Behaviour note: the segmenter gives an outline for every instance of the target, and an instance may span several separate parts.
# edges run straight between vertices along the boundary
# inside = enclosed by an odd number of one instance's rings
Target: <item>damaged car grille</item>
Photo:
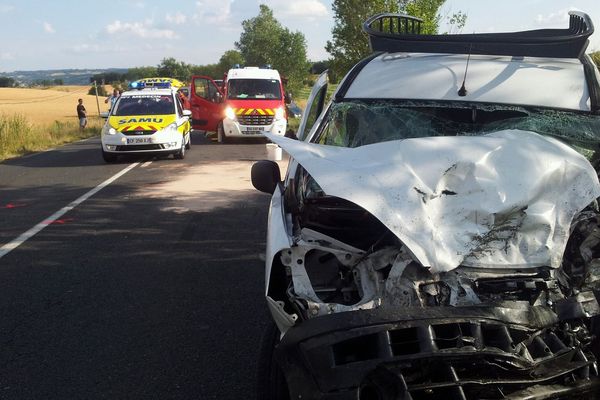
[[[281,252],[279,260],[290,280],[286,293],[289,303],[288,310],[303,321],[287,332],[277,350],[282,368],[299,381],[288,382],[291,392],[309,398],[362,399],[549,399],[594,398],[600,391],[594,336],[599,331],[590,324],[590,317],[600,315],[600,265],[597,261],[599,238],[597,212],[586,209],[574,219],[563,268],[556,269],[546,266],[523,268],[480,268],[462,265],[449,272],[434,272],[414,261],[409,250],[366,211],[351,203],[332,198],[315,201],[299,213],[302,229],[297,233],[295,245]],[[355,228],[334,229],[341,222],[354,219],[365,223]],[[328,218],[319,218],[318,213],[328,213]]]
[[[590,398],[600,390],[596,360],[588,348],[592,339],[585,327],[580,322],[568,322],[544,328],[539,327],[554,320],[548,308],[515,310],[469,307],[461,310],[440,308],[401,311],[377,310],[331,316],[335,321],[321,321],[318,325],[311,321],[283,340],[278,351],[287,354],[298,352],[306,362],[280,359],[286,368],[300,374],[304,387],[294,387],[295,381],[289,382],[292,390],[309,398],[319,398],[316,393],[343,392],[350,398],[367,399],[465,399],[550,398],[539,395],[545,391],[556,394],[562,392],[566,396],[581,395]],[[402,318],[390,323],[369,325],[369,321],[381,321],[394,316]],[[309,381],[314,381],[314,387],[304,385]],[[338,329],[340,325],[347,326],[344,331]]]

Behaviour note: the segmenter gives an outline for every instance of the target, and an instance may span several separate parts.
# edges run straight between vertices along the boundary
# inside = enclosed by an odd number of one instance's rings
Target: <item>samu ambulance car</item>
[[[285,108],[286,98],[281,78],[278,71],[270,68],[247,67],[241,68],[237,66],[229,70],[226,80],[221,88],[212,78],[201,76],[193,76],[190,94],[190,99],[193,115],[194,128],[209,131],[217,131],[218,143],[224,143],[228,137],[251,137],[262,136],[267,133],[283,136],[286,131],[287,122]]]
[[[122,94],[108,116],[107,121],[101,132],[102,152],[103,157],[106,162],[114,162],[119,154],[143,153],[162,154],[173,154],[175,159],[184,159],[185,151],[191,147],[190,133],[191,129],[190,117],[192,112],[184,109],[177,91],[183,84],[175,79],[167,78],[147,78],[130,83],[130,89]]]

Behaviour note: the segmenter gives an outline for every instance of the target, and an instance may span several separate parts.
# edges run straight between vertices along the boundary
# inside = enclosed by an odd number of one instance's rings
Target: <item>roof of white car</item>
[[[280,80],[280,76],[277,70],[270,69],[266,68],[250,67],[243,68],[230,69],[227,75],[227,79],[271,79]]]
[[[464,80],[468,55],[458,54],[390,53],[384,53],[371,61],[361,70],[349,87],[344,97],[362,99],[401,99],[479,102],[558,108],[585,111],[590,111],[590,98],[582,63],[577,59],[572,59],[471,55],[466,76],[467,96],[461,97],[458,93]]]
[[[172,95],[173,92],[177,90],[177,88],[156,88],[158,89],[152,88],[145,88],[143,89],[138,89],[130,90],[123,92],[121,96],[129,97],[132,96],[157,95]]]

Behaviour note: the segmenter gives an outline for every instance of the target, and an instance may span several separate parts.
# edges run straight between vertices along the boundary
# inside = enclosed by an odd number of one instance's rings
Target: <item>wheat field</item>
[[[56,122],[77,121],[76,107],[78,98],[82,98],[90,119],[99,114],[95,96],[87,94],[90,86],[57,86],[45,89],[35,88],[0,88],[0,113],[9,116],[17,114],[26,117],[32,124],[42,126]],[[100,111],[108,111],[108,106],[104,102],[104,97],[99,97]]]
[[[103,121],[98,115],[98,107],[95,96],[87,94],[89,86],[58,86],[46,89],[34,88],[0,88],[0,160],[15,157],[34,152],[39,151],[99,134]],[[77,101],[81,97],[88,113],[88,126],[84,131],[80,131],[76,111]],[[104,98],[98,98],[100,111],[108,111],[108,105],[104,103]]]

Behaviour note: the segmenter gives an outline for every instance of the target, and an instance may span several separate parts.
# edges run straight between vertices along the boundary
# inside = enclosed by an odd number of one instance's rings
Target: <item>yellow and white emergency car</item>
[[[145,153],[160,154],[173,154],[175,159],[184,159],[185,151],[191,147],[191,142],[190,138],[191,128],[190,120],[191,112],[184,109],[176,89],[184,85],[175,79],[167,78],[148,78],[130,83],[131,89],[123,93],[109,113],[107,121],[101,132],[102,152],[103,157],[106,162],[114,162],[119,154]]]

